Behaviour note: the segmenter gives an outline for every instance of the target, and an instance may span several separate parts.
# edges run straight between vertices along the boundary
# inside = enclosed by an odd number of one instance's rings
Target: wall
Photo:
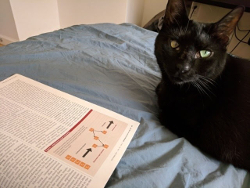
[[[125,22],[126,14],[127,0],[69,0],[58,0],[58,4],[60,24],[61,28],[69,27],[70,26],[80,24],[85,24],[102,23],[106,22],[111,23],[117,23],[117,24]]]
[[[10,5],[11,3],[12,10],[16,25],[16,28],[19,36],[19,40],[24,40],[31,36],[37,35],[43,33],[50,31],[56,30],[60,28],[59,19],[58,15],[57,0],[21,0],[23,1],[17,0],[10,0]]]
[[[18,41],[19,39],[14,19],[12,12],[11,7],[9,0],[0,0],[0,37],[3,41],[0,42],[0,43],[5,44],[5,45],[9,43]]]
[[[147,15],[145,19],[149,19],[151,15],[157,12],[157,8],[153,11],[149,9],[155,6],[162,8],[159,2],[164,2],[164,8],[166,4],[166,0],[155,0],[153,4],[153,2],[149,0],[107,0],[103,1],[97,0],[59,0],[58,5],[60,21],[61,28],[68,27],[72,25],[82,24],[105,23],[105,22],[110,23],[114,23],[118,24],[126,22],[135,24],[141,26],[145,15]],[[146,6],[146,11],[144,10]]]
[[[135,24],[139,26],[143,26],[156,14],[165,8],[168,0],[153,0],[155,1],[149,0],[106,0],[99,1],[101,0],[58,0],[58,5],[60,22],[61,28],[69,27],[70,26],[79,24],[83,24],[104,23],[104,22],[120,24],[126,22]]]
[[[126,19],[125,22],[129,23],[133,23],[137,25],[141,26],[142,18],[143,20],[144,6],[145,0],[128,0],[127,3],[126,15]]]
[[[200,22],[208,22],[206,23],[212,22],[216,22],[222,18],[224,16],[231,10],[229,9],[214,6],[197,3],[194,4],[198,5],[197,12],[194,12],[192,19],[193,19]],[[233,54],[243,58],[250,59],[250,46],[247,44],[242,43],[231,53]],[[244,30],[245,29],[249,30],[250,28],[250,23],[249,19],[250,17],[250,13],[246,12],[245,12],[242,17],[238,24],[240,29]],[[234,36],[233,37],[228,47],[228,52],[232,52],[230,51],[237,45],[238,41]],[[241,39],[246,35],[247,31],[237,31],[237,36]],[[250,37],[250,33],[245,39],[246,43]]]
[[[0,24],[5,27],[0,27],[0,37],[4,39],[4,44],[26,39],[29,37],[43,33],[49,32],[74,25],[81,24],[87,24],[102,23],[106,22],[119,24],[124,22],[133,23],[141,26],[161,10],[165,8],[167,0],[157,0],[153,2],[149,0],[71,0],[21,0],[0,0]]]
[[[149,0],[145,0],[144,8],[143,13],[143,18],[141,24],[142,27],[152,18],[161,11],[165,9],[167,4],[168,0],[153,0],[155,1]]]

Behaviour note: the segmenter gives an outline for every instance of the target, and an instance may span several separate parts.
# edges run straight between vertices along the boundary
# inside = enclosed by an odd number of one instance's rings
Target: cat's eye
[[[179,47],[179,43],[177,41],[173,40],[172,40],[170,44],[173,49],[177,49],[178,51]]]
[[[199,56],[202,58],[206,58],[211,56],[212,52],[208,50],[203,50],[199,51]]]

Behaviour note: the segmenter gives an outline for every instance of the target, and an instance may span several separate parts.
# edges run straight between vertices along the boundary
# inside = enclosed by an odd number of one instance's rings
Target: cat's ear
[[[239,6],[237,7],[231,11],[219,21],[218,22],[214,24],[214,30],[213,28],[214,33],[213,34],[219,38],[220,38],[223,43],[223,44],[227,45],[229,42],[230,35],[231,35],[235,28],[237,24],[244,12],[244,8],[243,6]]]
[[[164,22],[165,25],[176,24],[180,26],[180,25],[185,24],[188,22],[188,18],[186,10],[186,6],[185,5],[184,0],[168,0],[168,2],[165,13]]]

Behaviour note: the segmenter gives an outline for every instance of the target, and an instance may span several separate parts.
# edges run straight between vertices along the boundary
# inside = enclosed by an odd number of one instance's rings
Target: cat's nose
[[[181,71],[181,73],[184,73],[189,72],[190,68],[190,65],[185,65]]]
[[[191,67],[190,64],[181,64],[177,65],[177,68],[180,73],[184,74],[190,71]]]

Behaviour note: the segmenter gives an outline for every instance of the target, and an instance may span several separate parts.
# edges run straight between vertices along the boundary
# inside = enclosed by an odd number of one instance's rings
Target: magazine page
[[[139,124],[139,123],[101,107],[55,89],[23,76],[16,74],[0,82],[0,157],[0,184],[4,187],[13,187],[17,186],[32,187],[36,186],[43,187],[104,187],[131,140]]]

